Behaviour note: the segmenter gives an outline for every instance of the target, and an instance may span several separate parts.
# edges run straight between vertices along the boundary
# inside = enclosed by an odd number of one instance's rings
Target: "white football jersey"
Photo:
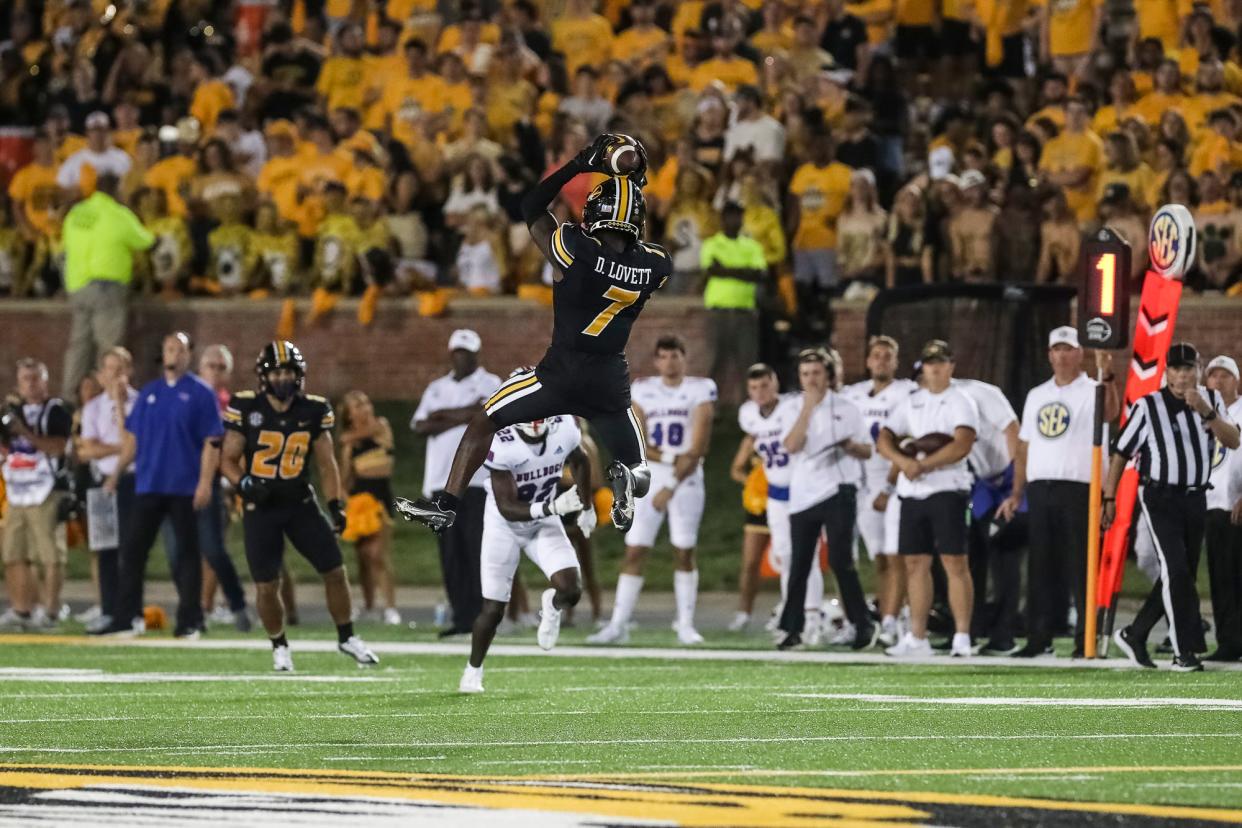
[[[896,436],[908,436],[916,439],[932,433],[940,433],[952,436],[958,427],[965,427],[978,434],[980,428],[978,408],[971,398],[959,388],[951,386],[937,395],[922,387],[902,400],[893,411],[886,426]],[[944,491],[969,491],[974,483],[966,458],[964,458],[956,463],[936,469],[911,482],[903,473],[898,479],[897,492],[900,497],[919,499]]]
[[[739,407],[738,420],[741,430],[754,439],[754,451],[763,460],[765,476],[769,485],[788,487],[791,479],[792,469],[791,457],[782,443],[800,414],[801,406],[800,396],[794,392],[780,395],[776,406],[766,417],[761,414],[757,404],[749,400]]]
[[[544,442],[532,444],[523,439],[512,426],[496,432],[484,465],[487,469],[510,472],[516,482],[519,499],[528,503],[553,499],[557,493],[557,485],[561,478],[566,459],[581,444],[581,432],[572,416],[556,416],[547,419],[549,432]],[[485,484],[489,500],[493,498],[489,476]]]
[[[705,402],[715,402],[717,398],[716,384],[712,379],[701,377],[685,377],[678,386],[669,386],[659,377],[647,377],[633,383],[631,389],[631,399],[643,412],[646,423],[648,442],[658,448],[664,457],[676,456],[687,452],[691,445],[692,414],[698,405]]]
[[[887,425],[890,416],[898,403],[918,389],[917,383],[908,379],[895,379],[877,393],[873,392],[873,380],[867,380],[847,386],[842,391],[842,395],[853,402],[859,408],[874,446],[877,442],[881,429]],[[874,450],[871,458],[865,461],[858,461],[863,465],[866,488],[877,491],[885,486],[891,462]]]
[[[1008,444],[1004,431],[1009,425],[1017,423],[1017,415],[1001,389],[995,385],[978,380],[954,378],[951,382],[952,386],[962,391],[975,402],[979,415],[979,427],[976,440],[968,459],[970,467],[979,479],[990,479],[1003,473],[1011,460]]]

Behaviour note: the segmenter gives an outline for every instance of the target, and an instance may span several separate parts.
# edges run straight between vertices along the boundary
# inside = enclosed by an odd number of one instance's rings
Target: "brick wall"
[[[351,388],[361,388],[377,399],[413,399],[430,380],[446,371],[445,343],[453,328],[472,327],[484,337],[484,365],[501,375],[516,366],[537,362],[550,338],[551,309],[511,299],[458,300],[444,319],[420,318],[410,303],[383,304],[370,328],[361,328],[355,319],[356,303],[342,302],[328,320],[313,328],[301,326],[295,337],[311,364],[311,388],[334,397]],[[238,384],[248,383],[253,357],[273,334],[279,313],[279,302],[232,301],[203,299],[169,305],[156,301],[138,301],[132,308],[128,345],[136,356],[139,380],[154,377],[161,335],[171,330],[187,329],[200,345],[218,341],[229,344],[238,360]],[[0,391],[13,388],[13,363],[21,356],[33,355],[47,362],[57,391],[69,328],[69,312],[63,301],[0,301]],[[707,373],[707,313],[692,298],[659,298],[649,303],[637,325],[628,350],[635,374],[647,373],[655,338],[672,330],[691,343],[690,372]],[[1242,358],[1242,301],[1189,296],[1182,302],[1176,337],[1192,340],[1205,355],[1228,353]],[[838,303],[835,338],[852,380],[862,371],[866,305],[857,303]],[[309,306],[298,309],[303,317]]]

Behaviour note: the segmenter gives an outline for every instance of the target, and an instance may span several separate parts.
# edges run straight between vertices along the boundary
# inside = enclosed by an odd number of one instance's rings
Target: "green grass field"
[[[1003,668],[987,661],[918,665],[859,663],[845,655],[701,652],[692,661],[676,650],[648,647],[638,653],[577,648],[586,631],[568,630],[554,656],[532,654],[532,635],[502,638],[487,664],[484,696],[455,694],[465,649],[405,635],[403,643],[374,642],[384,662],[374,670],[359,670],[319,635],[295,639],[296,674],[274,676],[264,643],[214,640],[172,647],[167,638],[132,644],[18,636],[0,640],[0,790],[27,771],[14,765],[107,767],[278,768],[332,773],[368,771],[486,780],[521,777],[789,787],[915,796],[952,795],[971,808],[997,804],[986,797],[1128,804],[1156,824],[1191,814],[1167,806],[1236,809],[1213,817],[1242,818],[1242,671],[1190,675],[1079,667]],[[770,802],[760,817],[728,824],[824,824],[780,821]],[[668,631],[647,630],[641,641],[655,646],[672,641]],[[1052,816],[1037,814],[1028,824],[1064,824]],[[1081,811],[1083,821],[1105,816]]]

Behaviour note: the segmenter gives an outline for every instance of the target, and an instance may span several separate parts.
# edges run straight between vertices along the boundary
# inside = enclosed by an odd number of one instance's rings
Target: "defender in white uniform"
[[[482,693],[482,663],[504,615],[522,550],[544,572],[552,586],[543,592],[541,619],[537,635],[539,645],[547,651],[553,647],[559,634],[561,610],[576,605],[581,596],[578,559],[560,518],[578,512],[577,524],[588,537],[596,521],[589,494],[589,461],[580,448],[581,434],[572,416],[559,416],[504,428],[495,435],[484,466],[488,473],[481,562],[483,608],[472,629],[472,652],[458,688],[463,693]],[[557,494],[566,465],[573,476],[574,485]]]
[[[889,483],[892,463],[874,450],[870,459],[863,461],[864,483],[859,499],[857,521],[858,536],[875,565],[878,578],[877,597],[881,619],[879,639],[886,647],[895,644],[898,636],[897,618],[905,597],[904,569],[897,558],[900,503],[894,483]],[[842,394],[858,406],[874,445],[897,404],[919,388],[913,380],[895,378],[899,354],[897,341],[887,336],[876,336],[869,341],[866,362],[871,379],[845,387]]]
[[[769,365],[757,364],[748,371],[747,391],[749,399],[739,407],[738,420],[744,436],[738,451],[739,456],[757,455],[761,461],[767,483],[766,517],[770,536],[772,566],[780,574],[781,602],[774,611],[773,618],[777,621],[782,611],[788,587],[790,555],[789,500],[793,466],[791,456],[782,443],[797,418],[801,408],[800,396],[795,393],[780,394],[776,372]],[[805,605],[806,615],[805,639],[810,643],[817,643],[821,628],[820,620],[824,594],[823,572],[816,564],[811,570],[807,585]],[[749,614],[741,613],[733,622],[740,630],[749,619]]]
[[[667,515],[670,539],[675,555],[674,586],[677,610],[675,625],[680,643],[690,645],[704,641],[693,626],[698,580],[694,551],[705,502],[702,462],[708,447],[717,391],[714,381],[707,378],[686,376],[686,349],[683,341],[677,336],[662,336],[657,342],[654,360],[658,375],[633,382],[630,392],[635,412],[644,424],[651,477],[649,495],[637,502],[634,523],[626,535],[626,558],[618,578],[613,614],[609,624],[587,639],[591,643],[624,643],[628,638],[628,624],[642,587],[644,561]]]

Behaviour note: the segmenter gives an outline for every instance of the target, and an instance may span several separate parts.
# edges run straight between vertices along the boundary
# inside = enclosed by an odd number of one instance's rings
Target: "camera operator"
[[[54,627],[59,609],[67,552],[63,531],[58,533],[60,493],[57,489],[58,474],[72,429],[72,417],[61,400],[49,397],[47,367],[42,363],[29,357],[17,363],[18,394],[8,398],[0,412],[0,451],[9,507],[4,527],[3,559],[10,610],[0,618],[0,625],[42,629]],[[31,565],[37,562],[43,567],[43,595],[36,597]]]

